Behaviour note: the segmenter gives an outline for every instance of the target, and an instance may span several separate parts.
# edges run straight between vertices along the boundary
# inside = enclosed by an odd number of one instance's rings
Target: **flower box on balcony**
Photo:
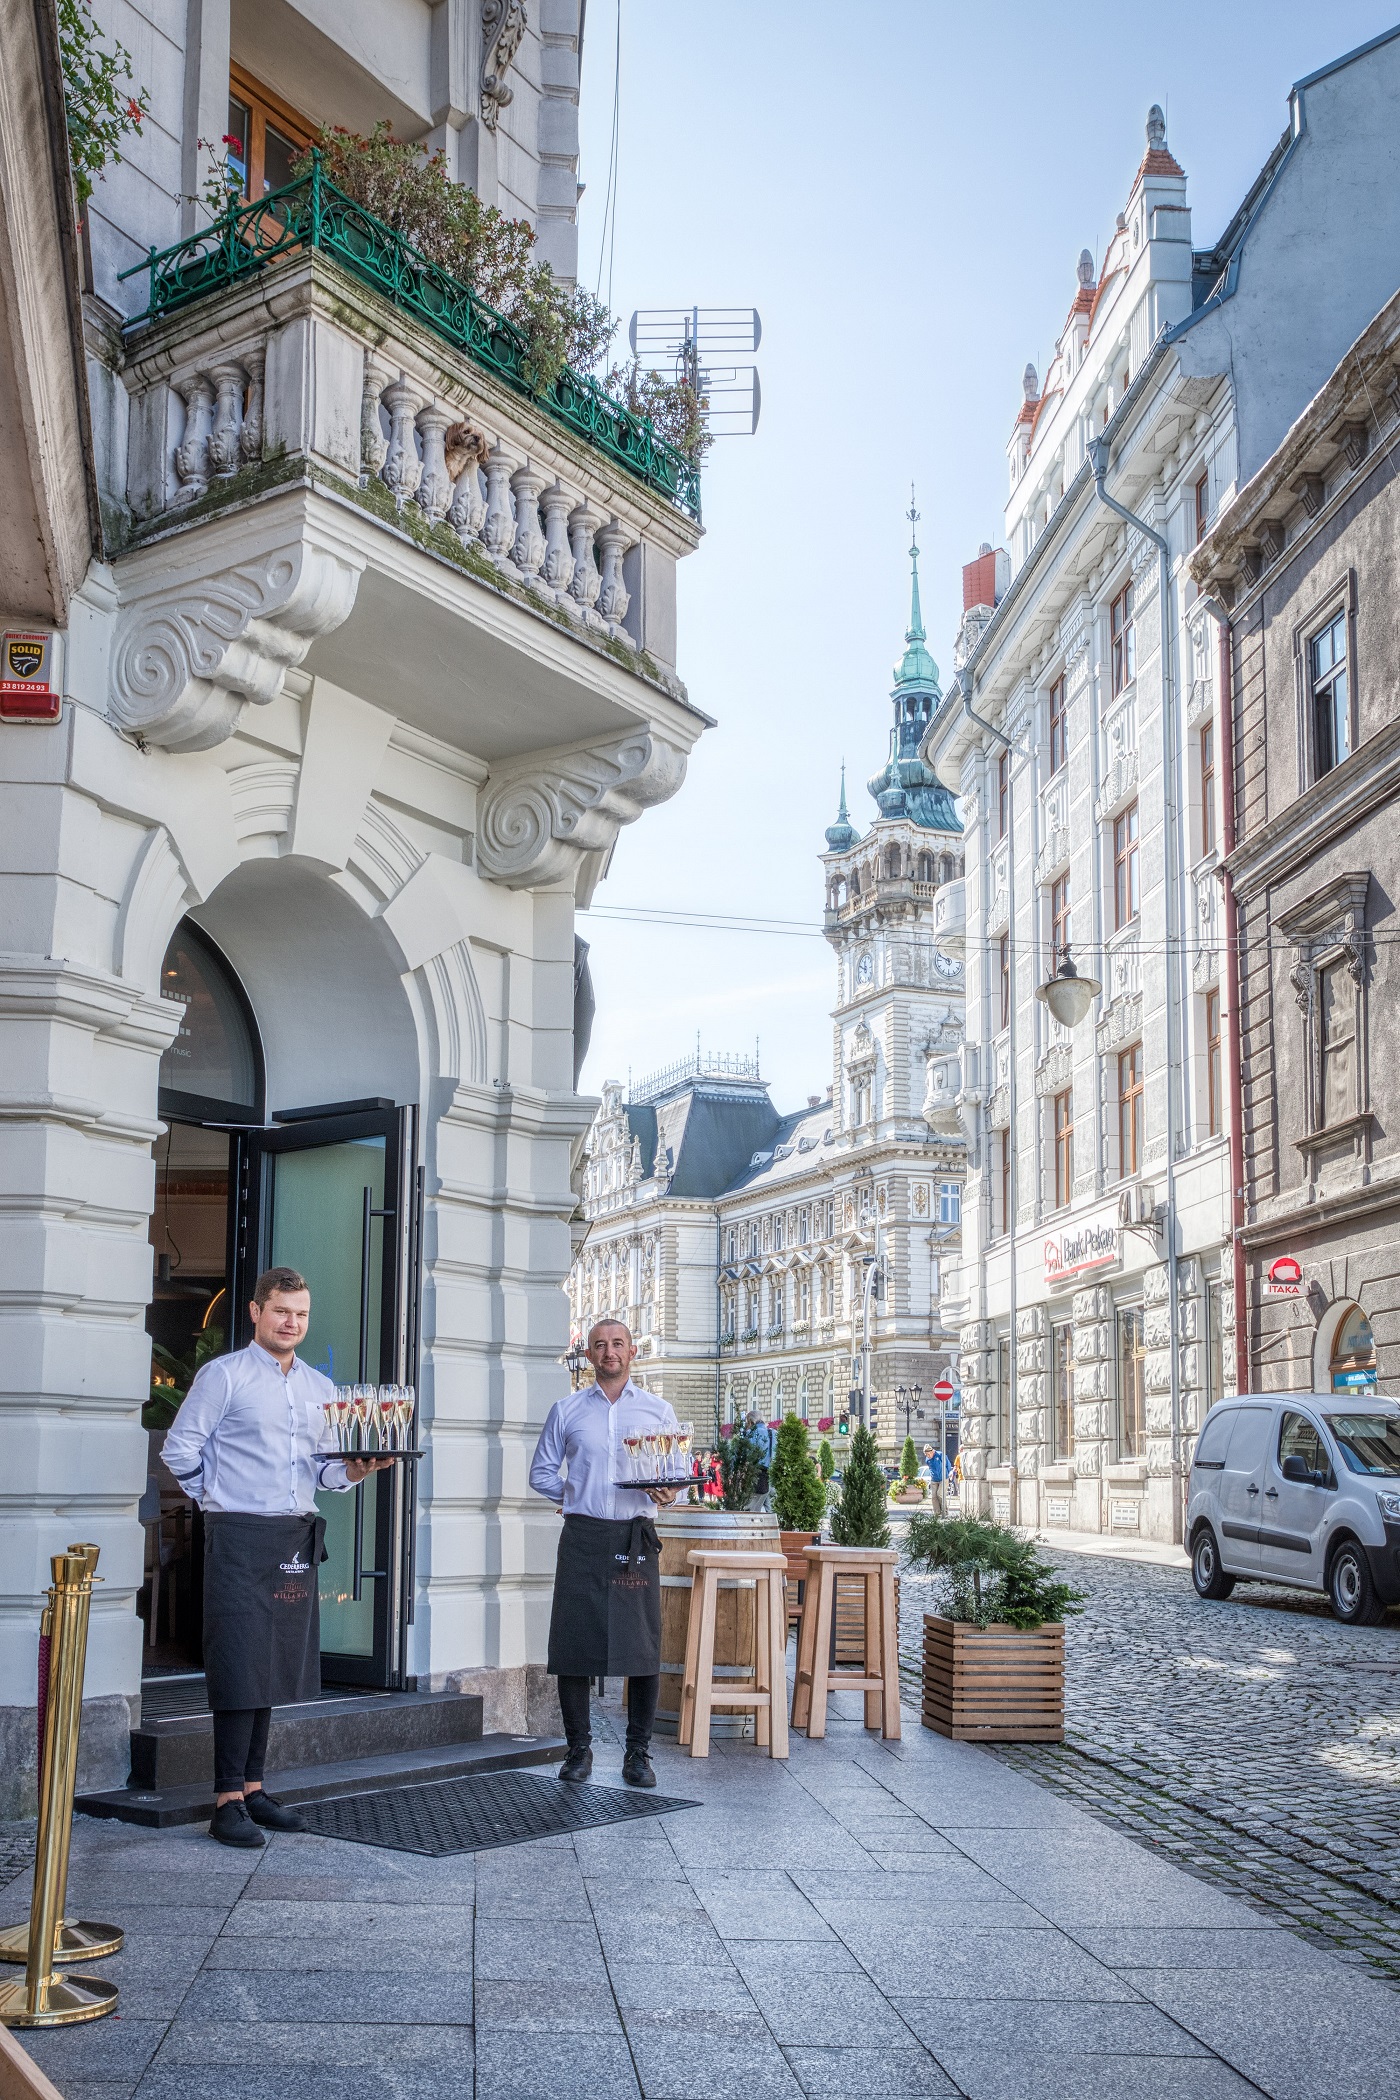
[[[1060,1742],[1064,1740],[1064,1623],[1050,1621],[1031,1631],[995,1624],[982,1628],[929,1613],[924,1618],[922,1723],[927,1727],[956,1740],[992,1742]]]

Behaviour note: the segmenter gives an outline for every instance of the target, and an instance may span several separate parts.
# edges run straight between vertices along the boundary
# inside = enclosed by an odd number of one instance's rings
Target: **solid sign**
[[[1116,1205],[1112,1210],[1106,1209],[1080,1224],[1068,1225],[1046,1237],[1043,1249],[1045,1283],[1051,1288],[1065,1284],[1082,1275],[1119,1262],[1122,1249],[1122,1230]]]
[[[1296,1298],[1302,1295],[1302,1268],[1296,1258],[1289,1255],[1281,1255],[1275,1259],[1268,1270],[1264,1286],[1264,1294],[1268,1296]]]
[[[61,695],[50,687],[53,635],[47,632],[6,631],[0,639],[0,721],[55,722],[61,715]]]
[[[1332,1376],[1332,1387],[1334,1391],[1360,1390],[1374,1391],[1377,1383],[1377,1372],[1373,1367],[1334,1372]]]
[[[951,1403],[955,1390],[951,1381],[946,1376],[939,1379],[933,1389],[933,1398],[940,1407],[946,1407]]]

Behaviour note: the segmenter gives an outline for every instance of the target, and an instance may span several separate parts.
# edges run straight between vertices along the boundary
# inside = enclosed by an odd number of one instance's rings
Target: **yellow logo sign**
[[[11,678],[29,680],[41,671],[45,661],[47,637],[12,636],[6,638],[6,675]]]

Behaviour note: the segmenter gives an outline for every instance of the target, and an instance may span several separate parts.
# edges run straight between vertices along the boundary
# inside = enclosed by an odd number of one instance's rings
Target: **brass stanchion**
[[[109,1925],[65,1925],[63,1919],[76,1774],[88,1624],[98,1547],[79,1544],[53,1557],[47,1616],[51,1632],[47,1716],[41,1761],[34,1889],[28,1926],[23,1928],[25,1979],[0,1985],[0,2022],[19,2027],[69,2024],[99,2017],[116,2009],[118,1988],[102,1979],[55,1972],[61,1935],[72,1932],[95,1936],[66,1954],[117,1951],[123,1936]]]

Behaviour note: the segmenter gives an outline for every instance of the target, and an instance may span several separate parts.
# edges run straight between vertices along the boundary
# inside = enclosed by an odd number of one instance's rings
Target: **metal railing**
[[[714,1077],[759,1082],[760,1078],[759,1059],[731,1053],[701,1053],[697,1052],[632,1084],[629,1089],[629,1101],[634,1104],[646,1103],[676,1085],[690,1079]]]
[[[543,389],[535,384],[527,341],[521,330],[479,298],[465,282],[427,258],[412,242],[354,201],[326,176],[314,148],[310,170],[296,181],[250,204],[235,204],[207,227],[119,274],[124,278],[149,272],[148,307],[127,324],[127,331],[185,308],[193,302],[260,273],[280,258],[313,249],[325,253],[388,299],[693,518],[701,516],[699,464],[658,435],[652,424],[609,396],[596,381],[567,367]]]

